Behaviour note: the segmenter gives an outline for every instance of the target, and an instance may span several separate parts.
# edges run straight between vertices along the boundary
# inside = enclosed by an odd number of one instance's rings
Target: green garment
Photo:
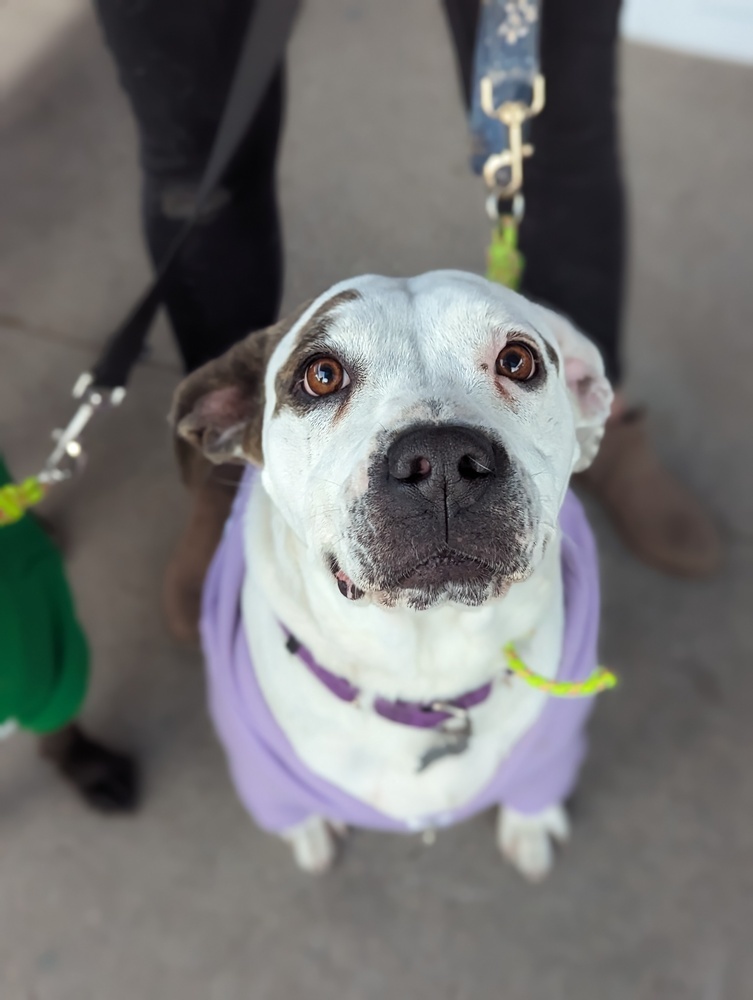
[[[73,720],[78,713],[87,689],[89,657],[87,643],[76,617],[71,594],[64,573],[61,555],[34,517],[27,513],[18,522],[0,526],[0,725],[13,720],[23,728],[40,733],[54,732]],[[0,455],[0,487],[12,481]]]

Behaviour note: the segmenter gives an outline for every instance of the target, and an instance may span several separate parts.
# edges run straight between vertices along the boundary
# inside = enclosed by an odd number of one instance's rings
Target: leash
[[[81,442],[82,433],[97,415],[122,403],[131,371],[141,356],[153,322],[160,307],[165,280],[184,245],[188,242],[204,207],[222,180],[254,117],[274,72],[281,61],[301,0],[257,0],[247,24],[239,58],[214,141],[195,200],[193,213],[174,241],[150,284],[106,342],[101,354],[90,370],[82,373],[75,382],[72,395],[79,403],[66,428],[52,432],[56,444],[40,472],[18,484],[0,485],[0,527],[17,522],[30,507],[41,501],[51,487],[76,475],[84,467],[85,455]]]
[[[301,0],[258,0],[249,20],[229,94],[195,202],[193,214],[175,240],[148,287],[110,337],[95,364],[75,381],[72,394],[79,404],[67,426],[52,433],[56,443],[41,471],[23,482],[0,487],[0,526],[18,521],[28,508],[40,502],[51,487],[78,474],[86,463],[81,437],[95,416],[124,402],[129,375],[142,353],[159,306],[166,277],[191,234],[204,206],[217,188],[253,118],[274,71],[280,61]],[[487,277],[516,289],[520,283],[524,262],[518,247],[518,231],[524,210],[522,190],[524,160],[534,152],[527,138],[529,120],[543,108],[545,92],[538,51],[540,0],[486,0],[481,5],[475,50],[470,124],[474,140],[473,168],[483,177],[488,189],[487,210],[493,226],[487,257]]]
[[[603,667],[597,667],[585,681],[577,682],[569,682],[550,680],[530,670],[518,656],[512,643],[504,647],[503,651],[508,669],[526,681],[529,686],[558,698],[577,698],[590,697],[608,689],[614,688],[618,684],[618,680],[615,674]]]
[[[545,81],[540,71],[539,52],[540,0],[486,0],[481,4],[474,59],[470,128],[473,140],[472,168],[482,176],[487,188],[487,213],[492,223],[492,232],[487,257],[487,278],[515,289],[520,286],[525,260],[518,247],[518,230],[524,214],[523,180],[524,162],[534,151],[528,139],[531,119],[543,109],[545,102]]]
[[[531,119],[543,110],[545,103],[545,81],[540,69],[539,46],[541,0],[485,0],[481,4],[474,59],[470,128],[473,140],[472,168],[483,178],[487,188],[487,213],[492,223],[492,233],[487,255],[486,278],[516,290],[520,288],[525,262],[518,245],[518,234],[525,208],[523,189],[524,162],[535,151],[528,139]],[[518,656],[512,643],[502,649],[508,669],[534,688],[558,698],[588,697],[615,687],[618,682],[616,675],[600,666],[583,682],[565,682],[547,679],[530,670]]]
[[[46,494],[46,487],[40,482],[38,477],[31,477],[18,484],[10,483],[0,487],[0,526],[8,525],[21,519],[28,508],[40,502]]]

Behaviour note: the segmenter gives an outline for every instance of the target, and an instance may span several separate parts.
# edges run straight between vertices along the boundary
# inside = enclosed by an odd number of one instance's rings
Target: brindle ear
[[[176,454],[185,479],[189,472],[196,449],[214,464],[251,462],[260,466],[263,462],[261,438],[264,407],[264,381],[267,364],[278,343],[295,324],[311,303],[306,303],[289,316],[272,326],[252,333],[221,356],[191,373],[180,383],[175,392],[169,419],[176,436]]]

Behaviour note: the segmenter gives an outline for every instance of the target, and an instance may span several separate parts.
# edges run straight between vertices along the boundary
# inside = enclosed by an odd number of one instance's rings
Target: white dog
[[[406,831],[446,825],[489,805],[499,805],[498,845],[526,877],[540,879],[552,865],[552,843],[569,833],[563,802],[577,776],[589,699],[561,701],[512,671],[502,649],[513,643],[516,656],[541,679],[580,680],[594,668],[598,599],[592,540],[579,505],[566,491],[571,473],[586,468],[596,453],[612,398],[597,349],[563,317],[470,273],[443,271],[405,280],[366,275],[337,285],[287,321],[251,335],[221,358],[190,375],[177,390],[173,413],[177,433],[215,462],[244,461],[262,469],[248,472],[206,585],[203,628],[212,712],[240,796],[261,825],[289,839],[299,866],[312,871],[326,870],[335,855],[335,835],[351,824]]]

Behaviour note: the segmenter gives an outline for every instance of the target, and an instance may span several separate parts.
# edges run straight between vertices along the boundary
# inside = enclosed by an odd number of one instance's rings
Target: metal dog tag
[[[431,705],[432,711],[447,713],[452,717],[442,723],[438,730],[442,736],[442,741],[431,747],[420,757],[418,766],[417,773],[423,772],[433,763],[447,756],[461,754],[468,748],[472,732],[472,723],[467,710],[447,703],[437,702]]]

